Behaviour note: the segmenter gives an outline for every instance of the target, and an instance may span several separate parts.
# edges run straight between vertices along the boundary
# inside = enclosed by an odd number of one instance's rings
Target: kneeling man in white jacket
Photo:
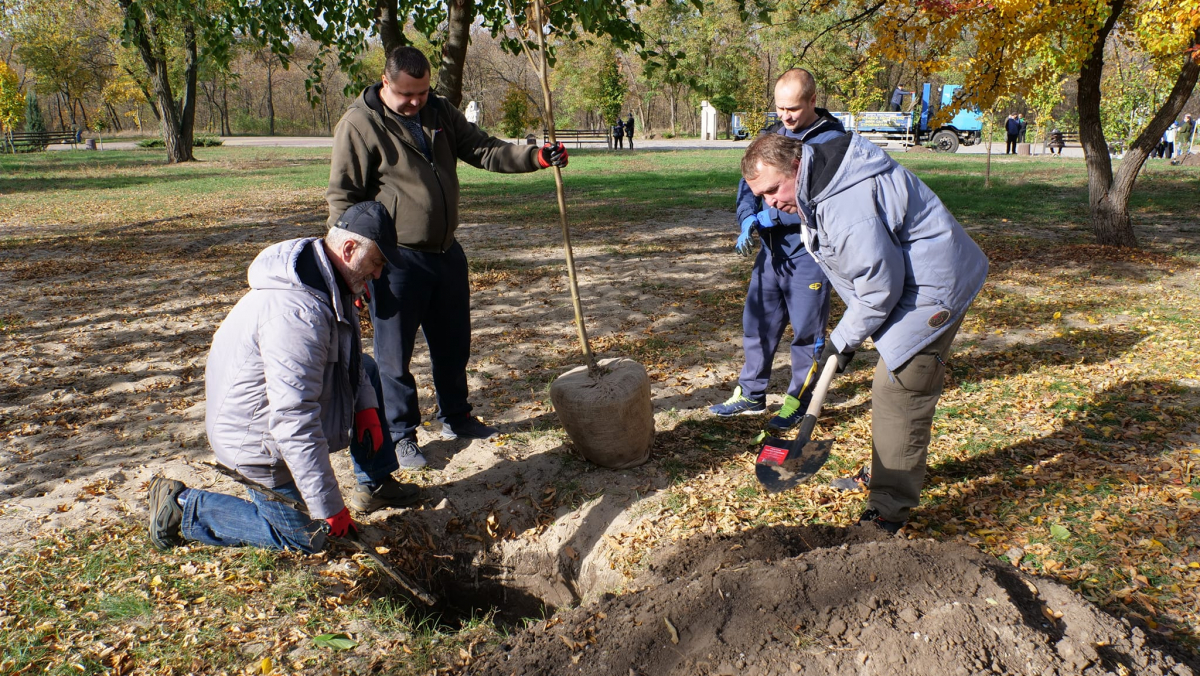
[[[206,366],[206,431],[218,461],[249,479],[305,504],[308,515],[249,489],[249,500],[186,487],[181,482],[156,475],[149,486],[150,539],[161,550],[192,541],[219,546],[248,546],[316,552],[324,547],[327,532],[341,538],[356,530],[330,462],[330,453],[350,446],[359,483],[350,500],[359,511],[411,504],[420,496],[417,486],[399,483],[390,475],[398,466],[382,432],[378,395],[372,383],[370,357],[363,354],[355,299],[369,280],[379,278],[386,265],[398,260],[395,229],[386,209],[379,202],[363,202],[348,209],[324,238],[295,239],[270,246],[260,253],[247,271],[251,290],[239,301],[216,332]]]

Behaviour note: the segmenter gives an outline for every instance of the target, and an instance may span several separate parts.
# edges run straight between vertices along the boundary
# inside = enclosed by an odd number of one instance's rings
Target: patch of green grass
[[[346,630],[351,618],[364,618],[369,629],[355,637],[363,644],[377,642],[391,650],[399,639],[413,634],[420,619],[400,600],[366,593],[381,586],[377,576],[361,584],[312,574],[312,566],[323,564],[318,560],[260,550],[188,547],[161,554],[147,545],[141,525],[114,523],[86,532],[63,532],[24,551],[8,554],[0,578],[6,592],[0,597],[0,673],[35,672],[57,674],[98,673],[131,668],[136,672],[167,670],[198,673],[239,672],[252,660],[242,650],[243,643],[258,642],[268,646],[261,656],[292,672],[287,655],[298,640],[290,633],[295,627],[311,634]],[[406,661],[444,666],[446,654],[457,656],[458,636],[430,626],[419,634],[427,639],[410,646],[414,655],[400,654],[390,661],[392,672],[409,673]],[[341,671],[361,669],[341,654],[318,652],[305,664],[305,670]],[[339,591],[338,603],[326,603],[334,594],[326,586],[341,581],[355,592]],[[484,619],[471,625],[473,631],[486,634],[488,628]]]

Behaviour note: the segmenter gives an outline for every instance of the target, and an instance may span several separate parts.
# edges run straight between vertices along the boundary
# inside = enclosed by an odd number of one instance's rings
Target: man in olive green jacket
[[[443,438],[489,438],[497,432],[471,415],[465,369],[470,356],[469,284],[465,254],[453,235],[458,225],[459,185],[456,170],[458,160],[493,172],[520,173],[567,164],[567,150],[560,144],[520,147],[490,136],[471,123],[447,100],[429,92],[430,68],[427,58],[414,47],[398,47],[387,56],[382,82],[367,88],[342,117],[335,132],[327,200],[331,224],[351,205],[364,201],[380,201],[393,217],[404,265],[389,265],[382,278],[373,283],[370,303],[376,360],[384,396],[385,423],[401,467],[416,468],[425,464],[414,434],[421,421],[416,386],[409,367],[418,328],[422,328],[429,348]]]

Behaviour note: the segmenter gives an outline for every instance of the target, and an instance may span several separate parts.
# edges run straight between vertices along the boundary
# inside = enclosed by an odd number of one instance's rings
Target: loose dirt
[[[1027,576],[1006,563],[961,544],[892,537],[871,525],[847,528],[767,528],[734,535],[691,538],[666,549],[637,581],[641,589],[564,613],[530,627],[467,670],[466,674],[541,674],[624,675],[945,674],[1194,674],[1200,665],[1153,642],[1141,630],[1108,615],[1060,584]]]

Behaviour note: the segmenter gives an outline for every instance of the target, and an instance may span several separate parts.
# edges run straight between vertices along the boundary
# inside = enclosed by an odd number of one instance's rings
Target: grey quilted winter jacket
[[[798,205],[806,220],[802,229],[807,247],[848,307],[829,338],[838,350],[855,349],[870,336],[889,370],[899,368],[963,316],[983,285],[989,268],[986,256],[928,186],[867,139],[852,133],[847,143],[827,142],[816,150],[806,144],[796,186]],[[813,176],[814,152],[845,153],[827,160],[822,170]],[[810,198],[809,191],[815,184],[818,193]]]
[[[206,368],[206,431],[219,462],[270,488],[295,481],[314,519],[329,518],[345,507],[330,461],[330,452],[348,447],[355,411],[378,406],[374,391],[359,365],[358,373],[350,373],[352,352],[359,343],[357,313],[349,298],[337,292],[336,274],[318,239],[308,238],[277,243],[262,251],[248,269],[249,291],[235,306],[215,333]],[[302,284],[296,270],[297,259],[309,241],[330,293]]]

